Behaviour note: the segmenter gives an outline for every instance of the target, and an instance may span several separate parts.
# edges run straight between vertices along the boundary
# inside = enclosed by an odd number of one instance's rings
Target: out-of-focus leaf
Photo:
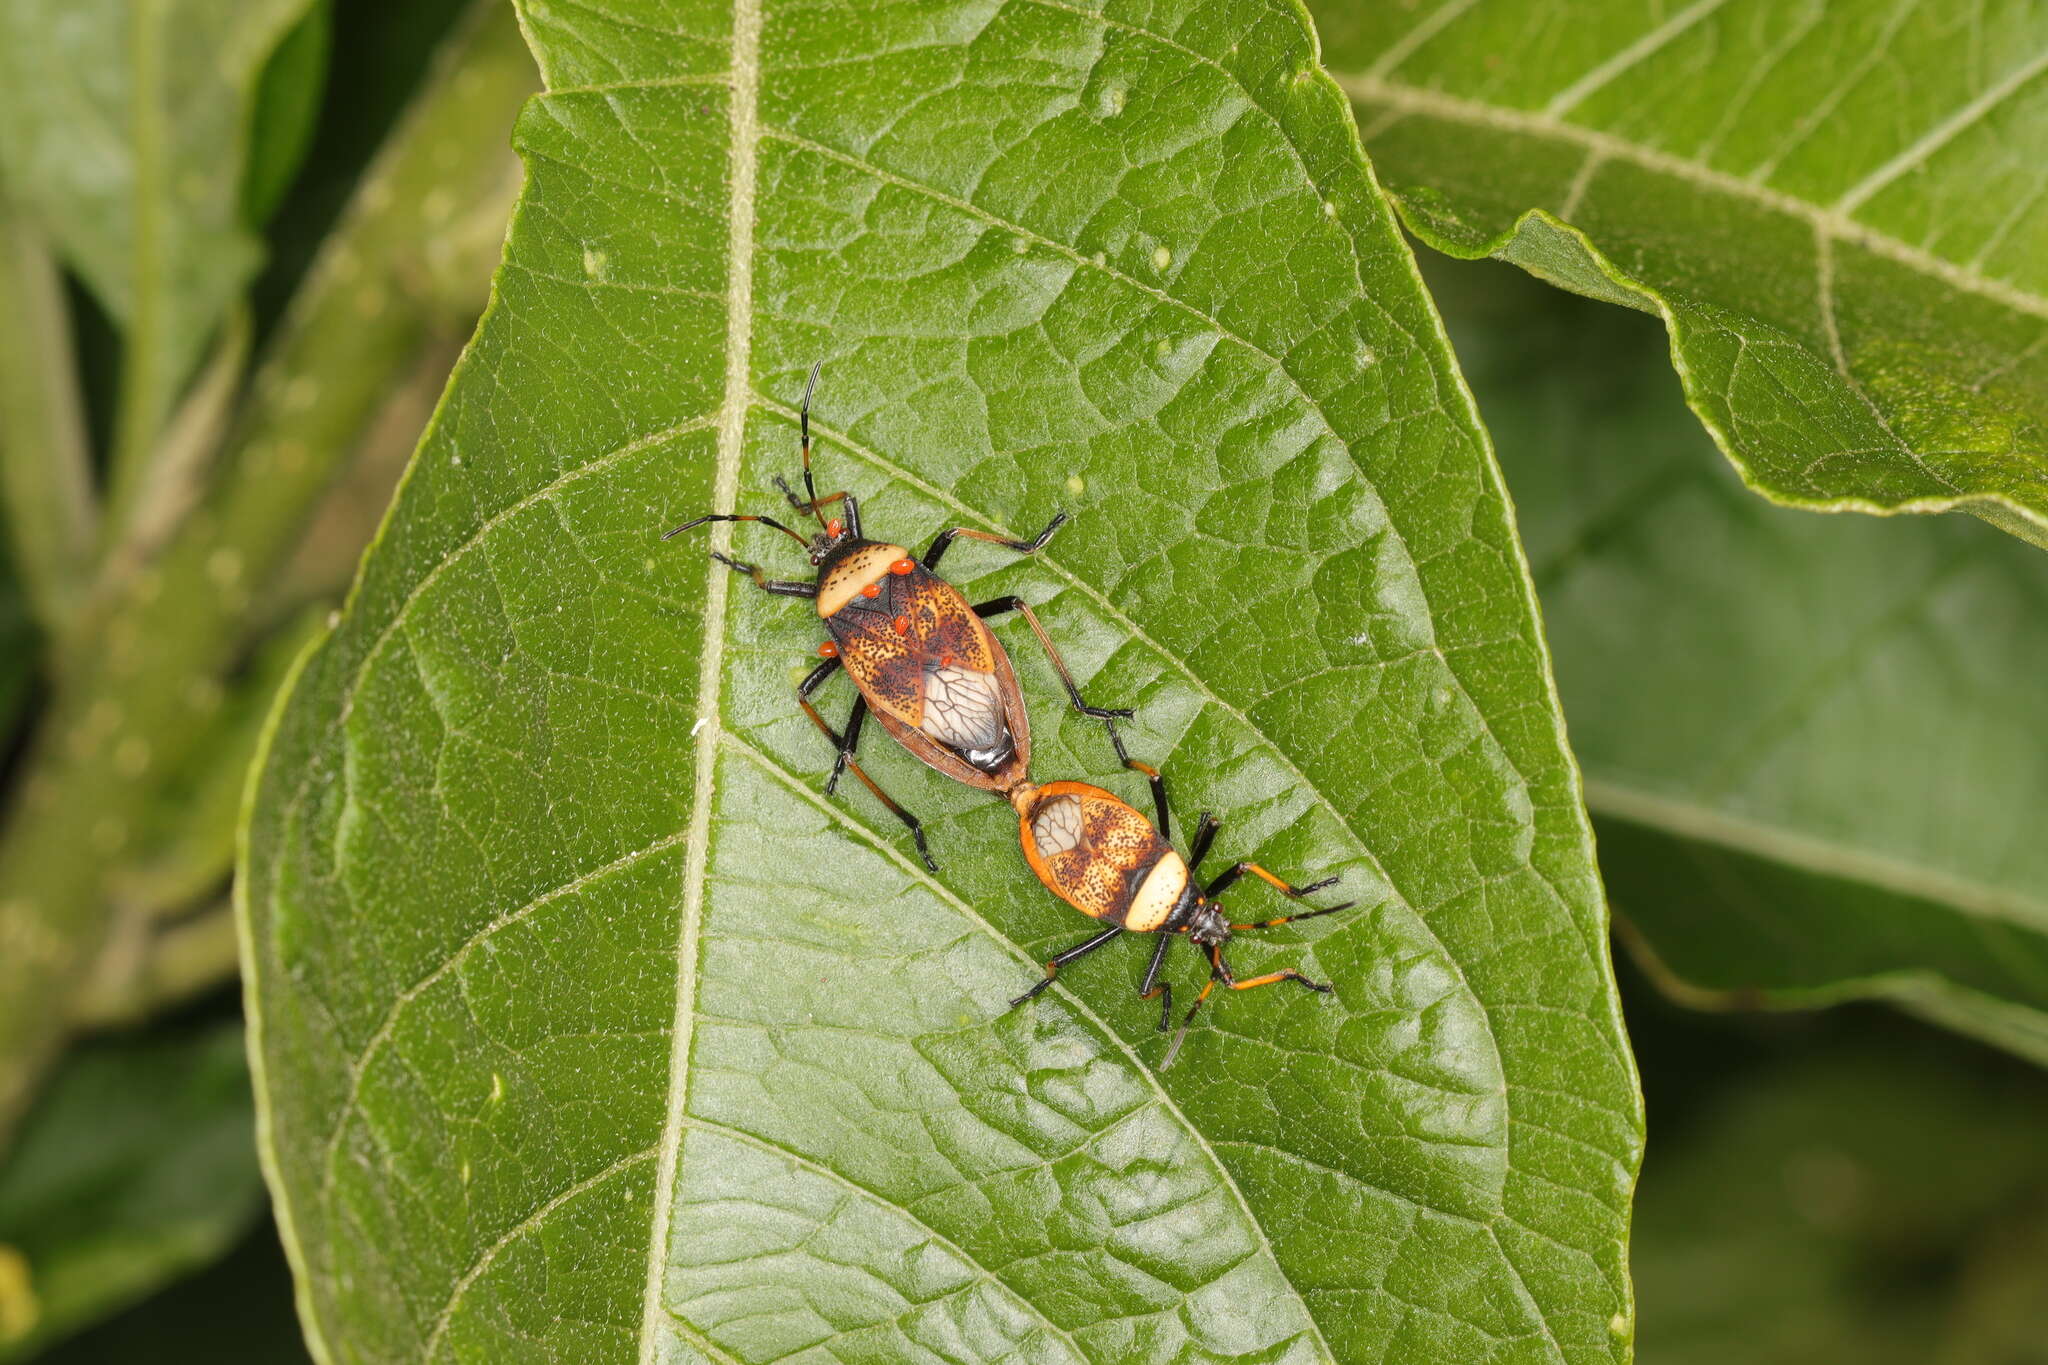
[[[4,528],[0,528],[0,745],[12,744],[14,729],[33,678],[36,633],[22,588],[9,557],[10,546],[6,543]]]
[[[2038,553],[1967,519],[1881,521],[1800,516],[1746,495],[1689,419],[1654,348],[1653,323],[1545,289],[1492,267],[1448,266],[1432,272],[1516,497],[1613,902],[1668,969],[1691,986],[1793,1005],[1872,993],[2048,1062],[2048,844],[2036,831],[2048,798],[2048,748],[2037,742],[2048,657],[2048,565]]]
[[[254,227],[263,226],[291,186],[309,149],[321,110],[331,44],[332,0],[312,0],[294,27],[281,40],[261,73],[254,102],[248,168],[244,179],[243,200],[246,221]]]
[[[223,1259],[114,1317],[38,1356],[34,1365],[108,1365],[114,1362],[160,1365],[310,1365],[295,1313],[289,1267],[266,1219]]]
[[[99,529],[86,422],[74,357],[74,336],[61,271],[44,234],[0,190],[0,537],[6,540],[7,571],[19,584],[20,596],[46,632],[61,632],[87,592],[93,574]],[[0,670],[28,669],[29,652],[0,649]]]
[[[1253,2],[1078,8],[1057,0],[843,9],[645,2],[601,11],[534,4],[523,14],[550,87],[517,130],[530,175],[491,307],[369,557],[345,618],[281,708],[256,792],[241,881],[266,1154],[318,1351],[374,1359],[770,1360],[1620,1360],[1632,1329],[1622,1247],[1639,1128],[1588,842],[1506,503],[1431,310],[1297,9]],[[796,556],[730,530],[662,547],[656,534],[706,507],[781,508],[769,477],[794,470],[796,393],[821,356],[818,469],[860,495],[870,531],[920,541],[949,524],[1035,529],[1063,506],[1075,522],[1029,563],[972,545],[947,563],[977,600],[1014,587],[1035,597],[1091,695],[1143,708],[1133,746],[1165,763],[1185,807],[1227,814],[1221,849],[1305,876],[1342,870],[1358,910],[1238,948],[1246,972],[1299,963],[1337,991],[1230,996],[1163,1075],[1136,943],[1076,965],[1030,1010],[1003,1004],[1090,926],[1043,893],[1020,860],[1013,812],[877,744],[872,771],[928,820],[943,872],[929,876],[866,797],[820,795],[829,752],[791,704],[791,673],[815,662],[816,616],[707,564],[705,548],[732,543],[790,572]],[[1100,725],[1064,716],[1050,668],[1020,651],[1042,778],[1105,772]]]
[[[1665,6],[1622,0],[1436,0],[1421,5],[1322,0],[1317,8],[1332,68],[1357,102],[1368,149],[1414,231],[1456,255],[1496,254],[1569,288],[1662,314],[1690,403],[1753,488],[1776,501],[1814,508],[1888,511],[1968,508],[2035,542],[2048,543],[2048,14],[2031,0],[1952,5],[1709,0]]]
[[[301,545],[308,519],[376,417],[449,324],[466,325],[480,306],[519,172],[504,130],[538,82],[509,6],[479,3],[389,142],[255,374],[205,498],[178,526],[147,572],[129,575],[97,615],[92,649],[75,648],[0,829],[0,1136],[10,1127],[61,1036],[83,974],[101,956],[115,908],[109,890],[153,820],[159,781],[188,772],[231,671],[247,653],[258,595],[267,600]]]
[[[251,292],[260,333],[266,333],[283,311],[386,138],[426,79],[431,58],[460,16],[473,8],[474,0],[415,0],[393,4],[348,0],[338,23],[329,23],[327,73],[318,116],[302,166],[266,227],[267,261]]]
[[[229,1024],[179,1038],[90,1044],[73,1053],[25,1123],[0,1174],[0,1242],[25,1262],[31,1312],[22,1322],[25,1332],[0,1343],[0,1360],[18,1360],[217,1256],[247,1227],[261,1205],[261,1187],[252,1143],[249,1087],[240,1026]]]
[[[311,0],[15,0],[0,53],[0,170],[14,199],[29,210],[124,330],[122,411],[117,446],[134,465],[165,423],[174,395],[196,364],[206,341],[260,260],[260,245],[245,224],[243,196],[251,111],[260,77],[279,42],[303,16]]]
[[[1638,1365],[1833,1365],[2038,1365],[2044,1338],[2030,1331],[2048,1297],[2048,1171],[2039,1160],[2039,1134],[2048,1118],[2048,1080],[2032,1068],[1901,1019],[1861,1010],[1791,1022],[1681,1012],[1645,989],[1642,1000],[1625,990],[1656,1139],[1638,1192],[1631,1251],[1641,1299]]]

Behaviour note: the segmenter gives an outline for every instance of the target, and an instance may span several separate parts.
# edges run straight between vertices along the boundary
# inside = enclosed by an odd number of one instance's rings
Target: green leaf
[[[244,223],[243,184],[255,90],[272,53],[312,0],[23,0],[13,6],[0,62],[0,166],[11,195],[29,209],[123,330],[124,367],[120,446],[131,467],[161,430],[176,392],[196,366],[206,341],[259,262],[260,245]]]
[[[311,1365],[295,1313],[290,1270],[267,1219],[232,1252],[204,1270],[37,1358],[36,1365],[105,1365],[111,1361],[231,1362],[235,1365]]]
[[[0,1141],[68,1025],[85,969],[133,912],[117,886],[155,821],[163,783],[201,766],[210,721],[266,614],[292,604],[278,599],[322,501],[365,440],[375,444],[380,416],[413,385],[415,367],[444,344],[447,328],[471,325],[481,305],[519,174],[505,129],[536,85],[536,73],[509,6],[480,2],[454,35],[368,173],[254,374],[203,496],[138,572],[130,572],[95,609],[94,631],[73,643],[18,777],[23,794],[0,829]]]
[[[1876,994],[2048,1062],[2048,848],[2033,833],[2048,794],[2048,757],[2023,738],[2039,727],[2039,679],[2048,675],[2048,634],[2040,624],[2048,571],[2037,553],[1972,522],[1802,517],[1746,495],[1689,420],[1653,347],[1652,323],[1485,270],[1461,267],[1432,272],[1515,493],[1613,902],[1669,972],[1692,987],[1790,1005]]]
[[[18,1333],[0,1333],[0,1360],[20,1360],[219,1255],[248,1227],[260,1208],[261,1188],[250,1134],[250,1097],[240,1028],[232,1023],[179,1037],[88,1044],[73,1054],[29,1117],[0,1176],[0,1325],[12,1320]]]
[[[2048,1186],[2039,1157],[2039,1133],[2048,1116],[2048,1082],[2037,1072],[1962,1043],[1863,1014],[1815,1038],[1774,1029],[1748,1065],[1703,1086],[1698,1077],[1744,1049],[1743,1030],[1697,1015],[1684,1027],[1645,1022],[1631,1000],[1630,1017],[1647,1085],[1658,1147],[1637,1195],[1631,1255],[1643,1307],[1637,1357],[1646,1365],[1807,1365],[1824,1360],[1879,1365],[2012,1365],[2039,1358],[2048,1245]]]
[[[4,527],[0,527],[0,739],[11,739],[28,697],[33,678],[32,666],[35,656],[36,634],[26,594],[10,558],[13,547],[6,542]]]
[[[764,1360],[800,1352],[878,1360],[1622,1360],[1632,1328],[1623,1243],[1640,1127],[1586,831],[1506,501],[1433,313],[1298,11],[1226,0],[1091,12],[1051,0],[845,11],[648,3],[599,11],[535,3],[522,12],[548,85],[515,134],[530,173],[493,298],[331,640],[307,662],[261,758],[240,882],[267,1160],[318,1354],[383,1359]],[[1166,1073],[1135,943],[1077,965],[1028,1010],[1003,1004],[1091,926],[1036,885],[1017,853],[1015,814],[875,741],[871,771],[928,821],[943,873],[929,876],[866,794],[822,795],[830,751],[793,706],[792,681],[816,661],[816,616],[710,565],[705,549],[730,544],[789,573],[802,562],[762,534],[657,542],[660,531],[707,507],[781,508],[770,477],[796,470],[795,398],[821,356],[817,469],[860,496],[868,530],[919,543],[951,524],[1033,531],[1063,507],[1075,521],[1029,562],[972,544],[947,565],[975,601],[1012,589],[1032,596],[1093,698],[1142,707],[1132,746],[1167,767],[1182,809],[1227,815],[1220,851],[1306,876],[1342,871],[1357,910],[1242,945],[1242,971],[1299,963],[1337,990],[1230,996]],[[1004,625],[1035,708],[1038,775],[1125,781],[1094,722],[1070,716],[1029,636]]]
[[[260,228],[266,223],[292,185],[312,143],[325,91],[331,41],[332,18],[330,0],[312,0],[291,30],[283,36],[264,67],[255,93],[248,166],[243,185],[244,218],[250,225]]]
[[[1318,7],[1332,70],[1356,101],[1367,146],[1414,232],[1458,256],[1496,254],[1566,287],[1661,314],[1690,403],[1752,488],[1776,502],[1823,510],[1923,511],[1965,508],[2035,542],[2048,543],[2048,215],[2039,211],[2048,167],[2048,13],[2008,4],[1965,16],[1946,6],[1700,1],[1682,5],[1443,0],[1422,7],[1327,0]]]

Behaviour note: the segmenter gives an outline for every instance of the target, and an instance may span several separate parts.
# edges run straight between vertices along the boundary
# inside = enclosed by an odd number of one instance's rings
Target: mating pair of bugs
[[[936,871],[920,821],[884,792],[855,759],[856,748],[870,712],[891,736],[941,774],[1006,798],[1019,815],[1022,850],[1032,870],[1055,895],[1108,927],[1046,962],[1044,978],[1009,1003],[1019,1007],[1049,987],[1059,969],[1129,931],[1159,935],[1139,988],[1141,999],[1161,998],[1160,1032],[1171,1026],[1172,987],[1160,979],[1169,947],[1181,934],[1206,954],[1211,972],[1160,1064],[1170,1066],[1196,1014],[1218,983],[1239,991],[1288,980],[1323,994],[1332,989],[1290,968],[1243,980],[1233,973],[1222,951],[1233,933],[1334,913],[1352,902],[1247,924],[1228,922],[1215,899],[1249,872],[1296,901],[1337,882],[1336,876],[1298,887],[1253,862],[1238,862],[1202,886],[1197,877],[1222,822],[1204,812],[1185,860],[1172,845],[1165,782],[1157,770],[1130,758],[1114,724],[1133,712],[1088,706],[1043,625],[1022,598],[1007,595],[975,606],[935,570],[954,539],[967,536],[1029,555],[1043,547],[1066,518],[1058,513],[1032,541],[1012,540],[966,527],[941,531],[919,559],[900,546],[864,539],[857,499],[848,491],[818,497],[812,475],[808,412],[819,374],[814,365],[799,409],[805,497],[778,476],[775,481],[794,511],[817,519],[822,531],[810,538],[768,516],[710,513],[672,529],[663,540],[710,522],[758,522],[802,544],[817,575],[811,582],[770,579],[759,566],[713,552],[714,558],[770,594],[811,599],[831,638],[817,648],[822,661],[797,687],[798,704],[838,751],[826,792],[849,770],[907,827],[926,866]],[[1157,824],[1107,790],[1080,781],[1030,782],[1028,717],[1010,661],[985,621],[1013,611],[1023,615],[1059,675],[1075,711],[1103,721],[1120,761],[1149,779]],[[842,668],[859,690],[843,732],[833,730],[810,698]],[[828,519],[823,509],[838,504],[841,515]]]

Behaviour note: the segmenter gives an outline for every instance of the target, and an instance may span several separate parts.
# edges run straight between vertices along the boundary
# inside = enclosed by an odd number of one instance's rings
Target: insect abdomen
[[[1085,914],[1141,932],[1156,931],[1167,924],[1186,893],[1190,878],[1185,863],[1142,814],[1110,793],[1081,782],[1057,782],[1038,790],[1021,818],[1021,833],[1027,860],[1047,888]]]

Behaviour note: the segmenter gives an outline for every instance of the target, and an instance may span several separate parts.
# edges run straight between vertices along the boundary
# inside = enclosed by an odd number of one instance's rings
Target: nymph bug
[[[1050,987],[1059,969],[1129,931],[1160,935],[1138,989],[1141,999],[1162,998],[1159,1031],[1169,1028],[1172,1005],[1171,985],[1159,979],[1168,949],[1182,933],[1209,957],[1210,975],[1167,1050],[1160,1069],[1172,1065],[1196,1013],[1218,983],[1239,991],[1290,980],[1319,993],[1333,989],[1289,968],[1242,980],[1235,976],[1222,952],[1234,932],[1271,927],[1349,909],[1351,902],[1251,923],[1229,923],[1214,899],[1250,872],[1297,901],[1340,880],[1335,876],[1297,887],[1255,863],[1240,861],[1203,886],[1196,879],[1222,822],[1204,813],[1186,860],[1172,847],[1163,780],[1139,765],[1129,764],[1149,773],[1158,819],[1156,827],[1137,810],[1106,790],[1078,781],[1061,781],[1011,792],[1025,857],[1040,880],[1060,898],[1109,927],[1046,962],[1044,978],[1009,1003],[1015,1009]]]
[[[1043,547],[1067,517],[1059,512],[1034,539],[1024,542],[961,526],[941,531],[918,559],[902,546],[864,539],[857,498],[846,490],[819,498],[813,481],[808,415],[820,368],[812,367],[799,413],[805,494],[800,498],[780,476],[774,480],[793,509],[816,518],[823,531],[809,538],[770,517],[735,514],[702,515],[664,534],[663,540],[710,522],[759,522],[799,541],[817,572],[814,582],[769,579],[759,566],[713,552],[714,558],[770,594],[811,599],[831,638],[817,649],[822,660],[797,687],[799,706],[838,751],[826,791],[849,769],[910,831],[926,867],[936,870],[919,820],[887,795],[854,759],[865,719],[872,712],[885,731],[937,771],[969,785],[1006,796],[1028,782],[1029,720],[1010,661],[985,620],[1013,611],[1021,612],[1058,674],[1076,712],[1104,721],[1119,756],[1129,762],[1113,723],[1134,713],[1087,705],[1046,631],[1026,602],[1012,595],[973,605],[934,570],[953,541],[964,536],[1030,555]],[[859,691],[843,732],[834,730],[811,703],[812,694],[842,667]],[[842,503],[841,515],[827,520],[824,508]]]

